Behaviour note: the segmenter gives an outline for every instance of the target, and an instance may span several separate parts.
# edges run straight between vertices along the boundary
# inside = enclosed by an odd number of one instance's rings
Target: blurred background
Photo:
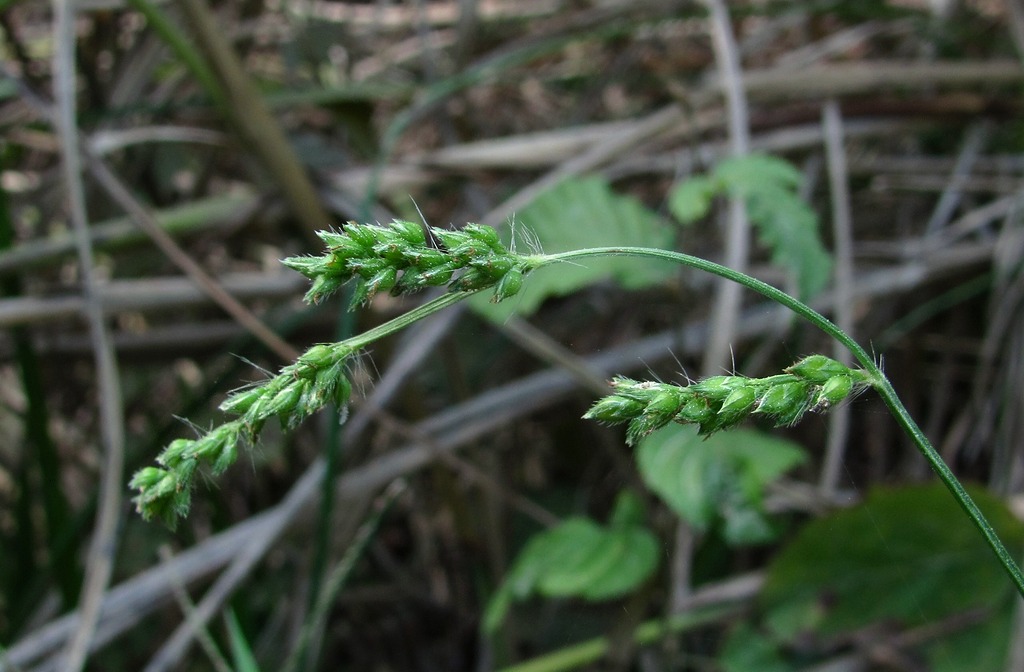
[[[615,374],[680,383],[715,373],[770,376],[812,351],[845,358],[824,335],[749,292],[730,292],[711,276],[626,258],[536,272],[523,295],[496,307],[474,299],[374,345],[352,369],[352,407],[325,411],[291,433],[271,426],[224,476],[199,478],[190,516],[173,531],[136,515],[127,481],[175,437],[192,437],[226,419],[216,408],[228,392],[265,378],[313,344],[340,340],[402,314],[418,299],[383,296],[350,313],[344,295],[311,307],[300,301],[308,282],[278,260],[323,251],[316,230],[401,218],[451,228],[472,221],[496,227],[522,251],[625,244],[675,249],[731,265],[808,300],[874,353],[927,436],[973,492],[1012,551],[1020,556],[1024,433],[1024,234],[1020,213],[1024,168],[1024,5],[1018,1],[416,0],[403,1],[14,0],[1,3],[0,123],[0,670],[779,670],[1024,670],[1019,597],[977,534],[872,392],[790,429],[759,423],[706,440],[672,427],[629,449],[623,431],[579,419]]]

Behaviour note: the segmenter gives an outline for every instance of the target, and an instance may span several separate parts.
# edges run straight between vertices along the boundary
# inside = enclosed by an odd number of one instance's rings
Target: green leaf
[[[635,199],[614,193],[604,179],[596,177],[567,179],[544,192],[515,216],[515,243],[519,252],[529,253],[531,248],[548,253],[602,246],[639,246],[671,248],[674,232],[662,219]],[[675,271],[669,263],[641,263],[625,258],[609,257],[587,261],[585,265],[565,264],[528,274],[521,292],[514,297],[499,304],[490,304],[488,295],[471,298],[473,309],[492,320],[503,321],[511,314],[530,315],[549,297],[567,295],[592,284],[611,279],[630,290],[662,282]],[[513,234],[504,233],[503,240],[508,244]]]
[[[802,175],[791,163],[777,157],[761,154],[752,154],[744,156],[728,158],[720,162],[714,170],[714,175],[732,193],[745,199],[767,190],[792,190],[799,186],[802,180]]]
[[[802,297],[810,296],[822,289],[829,280],[831,260],[820,239],[816,213],[798,197],[795,191],[801,181],[801,174],[788,162],[772,156],[753,154],[746,156],[727,159],[717,166],[714,174],[730,195],[746,200],[750,221],[757,226],[761,241],[771,249],[773,262],[794,272]]]
[[[742,624],[730,632],[718,656],[717,661],[725,672],[791,672],[796,669],[784,660],[777,645],[773,640],[746,624]]]
[[[804,453],[796,444],[756,431],[741,429],[701,437],[692,426],[672,425],[644,439],[637,451],[638,468],[647,485],[674,511],[697,529],[704,530],[720,518],[725,524],[723,530],[726,540],[733,544],[755,543],[768,540],[773,532],[761,513],[761,500],[765,486],[805,459]]]
[[[790,191],[779,189],[765,189],[748,199],[748,211],[751,221],[757,225],[762,242],[771,249],[773,262],[794,272],[801,296],[806,297],[815,294],[827,285],[831,272],[832,262],[819,237],[817,216],[806,204]]]
[[[1011,595],[1011,599],[1006,599],[1001,607],[988,618],[973,626],[937,639],[925,647],[925,654],[929,662],[928,669],[932,672],[962,672],[966,670],[1006,670],[1009,645],[1013,631],[1013,616],[1015,605]]]
[[[668,200],[668,208],[675,218],[682,224],[690,224],[706,216],[711,206],[712,201],[719,189],[714,180],[705,176],[695,176],[677,184],[673,189]]]
[[[768,623],[780,637],[792,639],[812,631],[828,635],[850,632],[880,621],[896,621],[911,627],[979,607],[991,608],[1013,598],[1014,588],[972,524],[943,486],[937,483],[921,486],[873,490],[862,504],[812,522],[776,558],[769,569],[761,597]],[[971,489],[971,495],[1010,550],[1017,557],[1024,543],[1024,528],[997,499],[982,489]],[[996,668],[968,666],[971,670]]]
[[[656,569],[660,552],[656,537],[636,519],[638,501],[631,493],[623,492],[617,501],[612,525],[604,527],[589,519],[580,517],[567,519],[559,525],[534,536],[519,555],[501,587],[492,597],[485,612],[484,631],[492,632],[500,626],[512,602],[526,599],[535,593],[547,597],[580,597],[594,602],[621,597],[639,587]]]
[[[752,154],[747,156],[728,158],[719,163],[709,177],[690,178],[676,186],[669,197],[669,209],[681,223],[687,224],[704,216],[715,196],[723,193],[745,200],[750,221],[757,227],[761,242],[771,250],[773,262],[789,270],[795,275],[801,296],[806,297],[818,293],[828,282],[831,270],[831,258],[821,242],[816,213],[796,195],[796,190],[802,179],[800,172],[785,160],[763,154]]]
[[[233,609],[228,608],[225,615],[229,638],[233,664],[233,669],[239,672],[259,672],[259,668],[250,645],[238,621]]]

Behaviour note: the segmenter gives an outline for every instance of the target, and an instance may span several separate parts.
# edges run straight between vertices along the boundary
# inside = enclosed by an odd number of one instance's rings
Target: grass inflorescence
[[[344,405],[352,392],[346,366],[362,347],[448,305],[458,298],[451,293],[468,293],[494,288],[493,302],[516,295],[525,275],[539,264],[538,258],[518,255],[503,247],[494,228],[471,224],[460,230],[427,229],[413,222],[396,221],[387,226],[350,224],[340,231],[320,232],[328,251],[324,255],[287,258],[283,263],[313,280],[305,301],[317,304],[352,279],[357,281],[351,307],[362,305],[379,292],[388,291],[396,295],[447,285],[450,293],[369,331],[341,343],[315,345],[271,379],[231,393],[219,409],[239,417],[192,439],[180,438],[170,443],[157,459],[158,466],[146,467],[136,473],[129,485],[139,492],[133,501],[145,519],[160,518],[171,527],[189,511],[194,476],[201,465],[217,476],[237,460],[239,443],[254,443],[267,420],[276,419],[288,430],[330,403]]]
[[[138,510],[146,519],[159,518],[172,527],[178,518],[186,516],[190,506],[193,478],[199,466],[207,465],[215,476],[221,473],[237,460],[238,446],[241,442],[254,443],[266,421],[276,418],[284,428],[292,428],[329,403],[345,405],[352,391],[345,366],[354,352],[343,344],[314,346],[292,364],[283,368],[280,374],[257,385],[232,392],[219,407],[222,411],[239,416],[236,420],[223,423],[196,439],[177,439],[169,444],[157,459],[160,466],[146,467],[136,473],[129,485],[139,493],[134,500]]]
[[[388,226],[350,223],[341,232],[323,231],[319,233],[327,248],[326,254],[319,256],[301,256],[282,260],[285,265],[307,276],[314,282],[306,295],[307,302],[318,303],[352,279],[358,279],[349,308],[361,306],[380,291],[399,295],[432,287],[447,286],[453,291],[474,291],[495,287],[493,301],[499,301],[519,293],[525,275],[534,265],[530,258],[506,250],[494,228],[470,223],[458,231],[429,227],[412,222],[396,220]]]
[[[709,377],[687,386],[617,377],[611,383],[614,393],[596,402],[583,417],[612,425],[628,423],[627,441],[632,445],[652,432],[672,422],[697,425],[700,433],[706,435],[735,426],[752,415],[759,415],[769,419],[776,426],[789,426],[798,422],[807,411],[823,411],[841,402],[869,386],[871,379],[865,371],[850,368],[835,360],[822,355],[812,355],[787,368],[783,374],[762,378],[750,378],[734,375]]]

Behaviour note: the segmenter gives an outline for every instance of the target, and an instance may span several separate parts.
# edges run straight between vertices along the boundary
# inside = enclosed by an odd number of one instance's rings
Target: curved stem
[[[891,384],[869,353],[838,326],[803,302],[768,284],[747,275],[707,260],[678,252],[650,248],[632,247],[604,247],[538,256],[530,258],[537,267],[599,256],[633,256],[660,259],[698,269],[730,280],[746,287],[786,307],[807,320],[850,350],[859,363],[869,375],[873,386],[889,408],[894,417],[977,528],[1004,568],[1020,594],[1024,597],[1024,576],[1017,564],[979,508],[912,418],[900,400]]]
[[[354,351],[359,350],[379,339],[408,327],[415,322],[424,318],[449,306],[459,302],[475,292],[448,292],[436,298],[426,302],[409,311],[371,329],[343,341],[336,343],[334,347],[342,347]]]

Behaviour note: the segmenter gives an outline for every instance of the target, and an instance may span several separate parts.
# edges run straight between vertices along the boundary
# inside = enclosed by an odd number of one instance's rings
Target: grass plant
[[[321,256],[293,257],[282,262],[313,281],[305,300],[318,304],[351,280],[355,282],[351,309],[360,306],[382,291],[401,296],[432,287],[448,287],[448,292],[358,336],[333,344],[317,344],[271,379],[234,393],[223,402],[220,410],[239,416],[194,439],[175,439],[158,458],[159,466],[143,468],[132,479],[137,509],[146,519],[158,517],[170,525],[188,512],[194,475],[202,464],[218,475],[235,461],[240,443],[254,443],[265,422],[276,418],[285,429],[291,428],[329,403],[346,404],[352,391],[345,367],[363,347],[475,293],[490,289],[495,303],[517,295],[528,274],[542,267],[611,255],[665,260],[717,275],[756,291],[801,316],[851,351],[860,368],[851,368],[823,355],[807,356],[777,375],[756,379],[735,375],[706,378],[685,387],[618,377],[612,383],[613,392],[593,405],[584,417],[611,424],[628,423],[627,439],[631,444],[671,422],[695,424],[703,435],[730,428],[754,414],[765,416],[778,426],[795,424],[808,412],[825,410],[868,388],[875,390],[989,545],[1020,593],[1024,596],[1024,576],[984,515],[909,414],[874,357],[835,324],[794,297],[759,280],[704,259],[672,251],[638,247],[601,247],[554,254],[520,254],[502,244],[494,228],[470,224],[459,230],[434,229],[404,220],[387,225],[348,224],[343,230],[320,232],[327,251]]]

